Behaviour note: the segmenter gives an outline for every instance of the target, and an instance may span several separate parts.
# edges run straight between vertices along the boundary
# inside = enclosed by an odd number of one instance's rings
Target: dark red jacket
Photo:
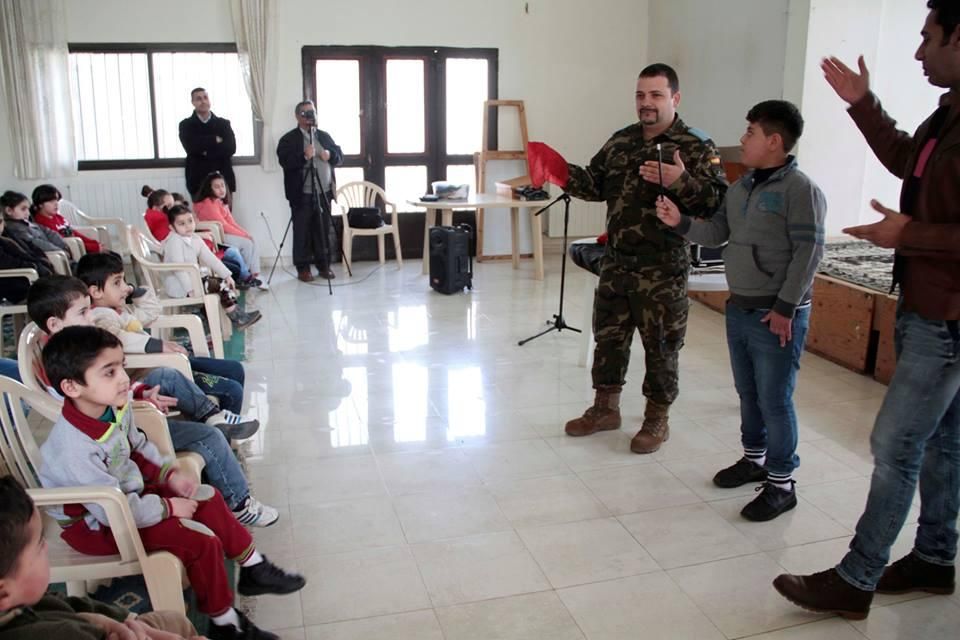
[[[897,252],[904,264],[901,286],[905,310],[912,311],[930,320],[960,320],[960,95],[947,94],[941,100],[941,105],[950,104],[951,109],[937,136],[937,142],[921,178],[912,212],[913,220],[906,225]],[[922,123],[913,136],[896,128],[896,122],[884,112],[876,95],[870,93],[849,109],[849,113],[879,160],[891,173],[904,180],[913,172],[933,116]]]

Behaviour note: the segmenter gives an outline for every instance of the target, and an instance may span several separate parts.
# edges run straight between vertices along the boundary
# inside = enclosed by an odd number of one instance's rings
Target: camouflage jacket
[[[716,146],[703,132],[689,127],[677,116],[669,129],[651,140],[644,140],[642,124],[636,123],[616,132],[592,159],[586,168],[569,164],[570,178],[565,190],[573,196],[590,201],[606,201],[607,207],[608,254],[641,258],[644,262],[657,263],[659,258],[668,260],[675,250],[684,248],[686,241],[659,221],[655,209],[655,200],[659,193],[659,184],[646,182],[638,173],[644,161],[657,160],[657,143],[662,144],[662,158],[665,163],[672,163],[675,150],[679,148],[686,170],[667,190],[684,213],[695,216],[710,216],[723,200],[727,185]]]

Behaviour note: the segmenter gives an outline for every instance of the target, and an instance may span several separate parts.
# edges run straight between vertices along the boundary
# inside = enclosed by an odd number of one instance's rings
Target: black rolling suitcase
[[[430,286],[440,293],[451,294],[461,291],[465,288],[472,289],[472,259],[470,253],[470,245],[472,230],[469,225],[462,224],[454,226],[431,227],[429,238]]]

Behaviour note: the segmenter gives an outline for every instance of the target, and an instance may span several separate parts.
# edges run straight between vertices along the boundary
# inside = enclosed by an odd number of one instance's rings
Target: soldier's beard
[[[660,120],[660,116],[659,111],[653,109],[651,110],[641,110],[639,114],[640,120],[645,124],[657,124]]]

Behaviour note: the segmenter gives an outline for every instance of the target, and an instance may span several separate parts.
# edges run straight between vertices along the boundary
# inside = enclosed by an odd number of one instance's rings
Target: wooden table
[[[451,226],[454,210],[470,210],[500,208],[509,208],[511,213],[512,264],[514,269],[519,268],[519,209],[524,208],[539,209],[549,204],[550,200],[537,200],[531,201],[514,199],[500,194],[472,194],[467,200],[441,200],[433,202],[425,202],[418,200],[407,200],[408,204],[426,210],[424,232],[424,246],[422,272],[425,274],[429,273],[429,229],[436,224],[436,213],[440,212],[443,226]],[[544,277],[542,227],[541,218],[531,214],[531,225],[535,278],[541,281]],[[482,239],[478,238],[478,254],[482,254]]]

